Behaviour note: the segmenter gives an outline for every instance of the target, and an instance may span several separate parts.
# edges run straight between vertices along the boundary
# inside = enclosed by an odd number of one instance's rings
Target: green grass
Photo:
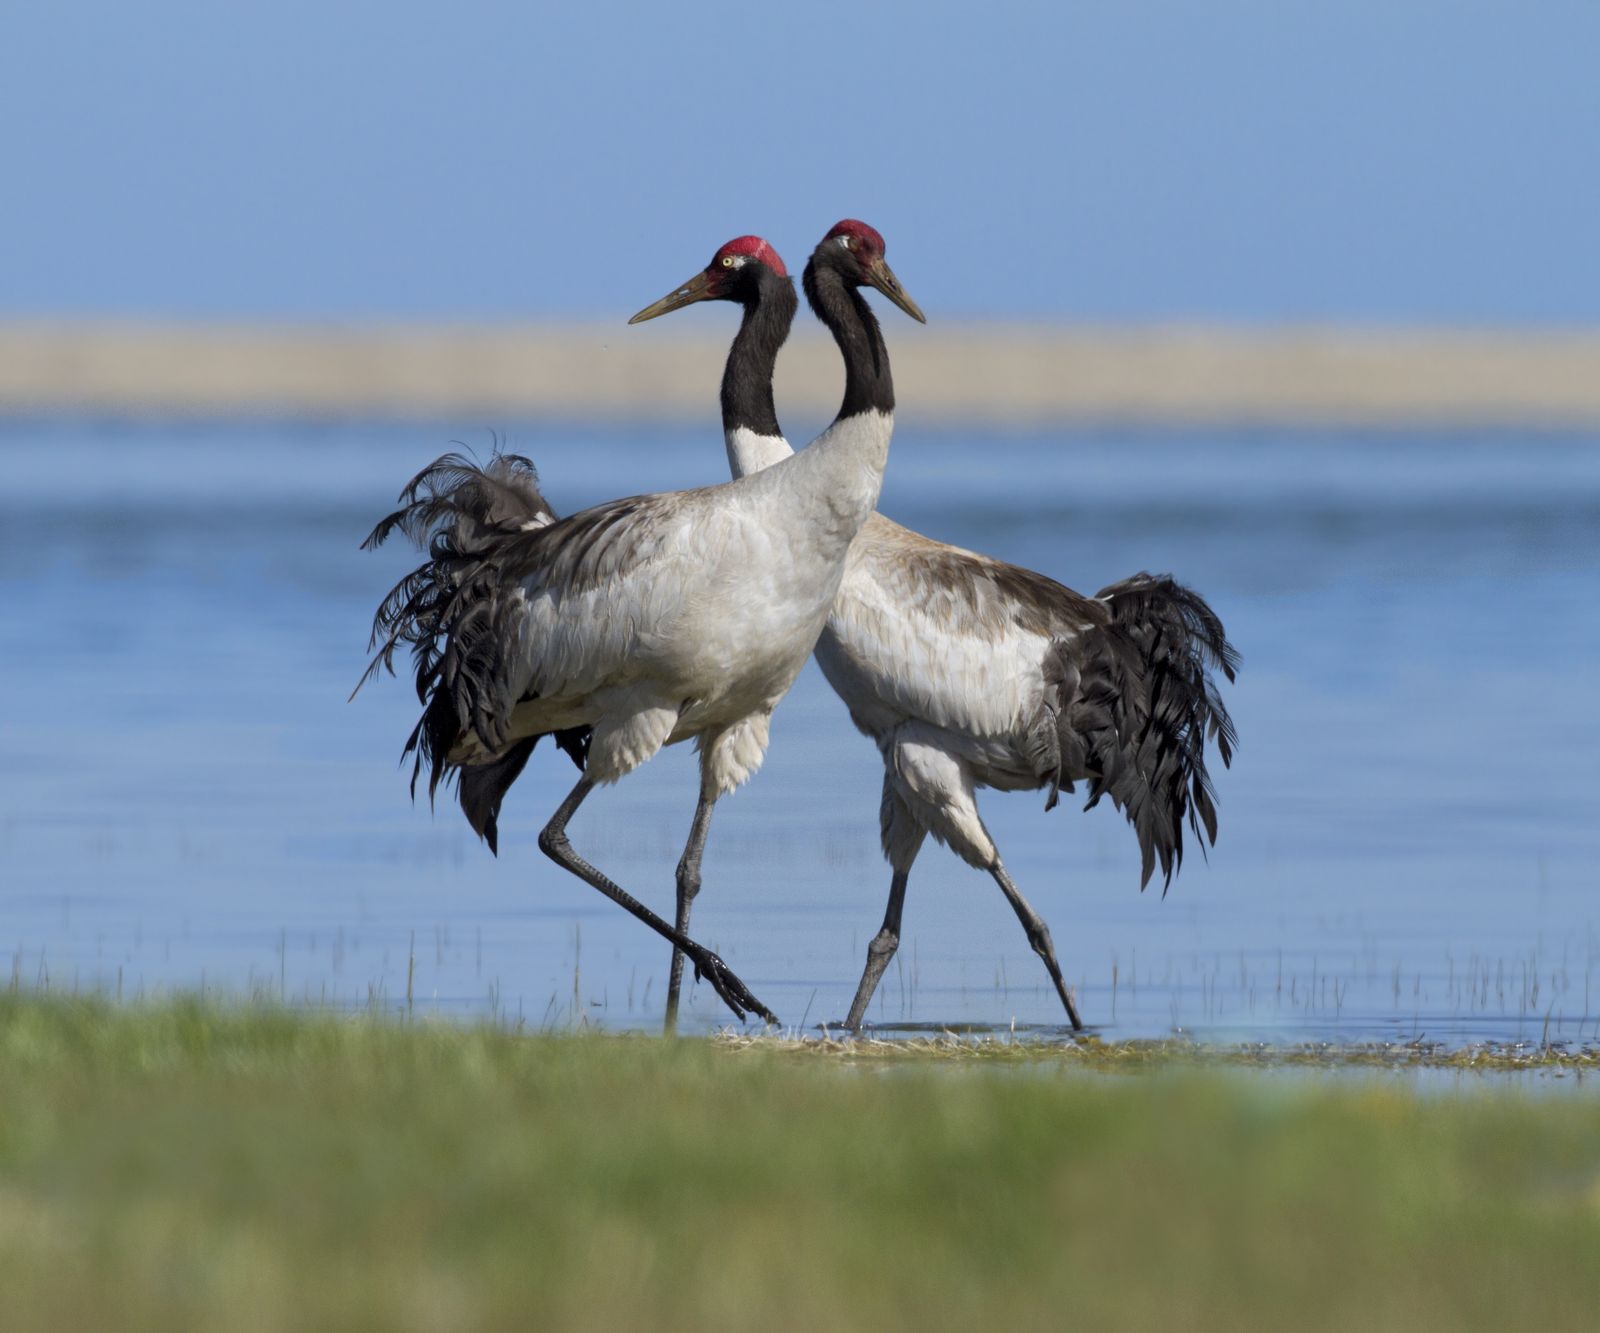
[[[180,1002],[121,1008],[90,1001],[0,996],[0,1329],[40,1329],[885,1328],[1072,1327],[1083,1329],[1593,1329],[1600,1295],[1600,1109],[1588,1091],[1546,1097],[1503,1089],[1419,1096],[1403,1078],[1339,1080],[1186,1070],[1103,1078],[1092,1061],[876,1058],[784,1043],[541,1036]]]

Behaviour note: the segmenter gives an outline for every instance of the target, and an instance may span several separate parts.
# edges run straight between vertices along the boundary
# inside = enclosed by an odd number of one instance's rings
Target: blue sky
[[[171,0],[11,5],[0,19],[0,314],[279,318],[516,318],[576,314],[622,319],[703,264],[719,243],[746,230],[765,234],[795,267],[837,217],[859,215],[886,233],[895,269],[932,318],[994,315],[1057,319],[1569,324],[1600,322],[1600,5],[1590,0],[1292,0],[1014,4],[536,4]]]

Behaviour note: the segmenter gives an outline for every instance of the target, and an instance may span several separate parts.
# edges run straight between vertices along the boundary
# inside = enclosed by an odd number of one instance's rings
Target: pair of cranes
[[[688,935],[714,803],[753,775],[765,755],[770,715],[812,652],[858,728],[875,741],[883,760],[882,845],[893,874],[886,912],[845,1023],[856,1030],[897,946],[910,868],[928,834],[995,879],[1048,971],[1074,1029],[1083,1026],[1045,924],[1011,879],[976,807],[976,789],[1048,790],[1046,810],[1084,781],[1090,807],[1107,795],[1131,822],[1142,851],[1142,888],[1159,866],[1167,882],[1183,860],[1184,826],[1214,843],[1217,828],[1206,745],[1228,764],[1236,738],[1215,677],[1233,678],[1238,658],[1203,599],[1166,576],[1137,575],[1087,598],[1040,574],[923,537],[875,513],[896,406],[887,347],[862,290],[871,286],[913,318],[925,319],[886,263],[883,237],[864,223],[845,219],[814,250],[802,275],[806,300],[833,336],[845,365],[845,397],[831,426],[798,453],[784,439],[773,402],[773,369],[799,306],[791,278],[772,246],[750,235],[725,244],[702,272],[632,318],[634,324],[703,300],[733,301],[744,310],[723,374],[720,407],[733,480],[714,487],[617,499],[561,520],[545,501],[528,459],[500,454],[483,466],[456,454],[442,457],[415,478],[365,543],[370,549],[398,530],[427,551],[427,560],[389,592],[374,618],[372,676],[409,645],[423,714],[405,746],[432,793],[450,776],[470,824],[495,850],[501,800],[546,734],[577,764],[581,777],[538,836],[541,850],[673,943],[665,1021],[675,1025],[685,958],[737,1015],[777,1020],[720,958]],[[565,835],[570,818],[596,786],[615,782],[666,745],[693,738],[699,750],[700,793],[677,874],[675,920],[664,920],[581,857]]]

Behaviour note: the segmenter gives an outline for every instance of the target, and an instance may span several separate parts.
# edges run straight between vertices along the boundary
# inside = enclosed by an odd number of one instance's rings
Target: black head
[[[780,256],[763,238],[750,235],[736,238],[720,247],[705,269],[661,299],[634,315],[628,323],[635,324],[701,301],[724,300],[750,305],[757,301],[763,281],[787,281],[788,274]]]
[[[830,229],[813,253],[809,267],[834,271],[848,285],[853,287],[870,286],[880,291],[907,314],[922,323],[927,323],[924,314],[903,288],[887,264],[883,236],[869,225],[854,219],[844,219]]]

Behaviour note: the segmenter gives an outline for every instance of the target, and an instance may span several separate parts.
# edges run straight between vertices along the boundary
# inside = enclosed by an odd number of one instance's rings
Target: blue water
[[[1088,591],[1142,568],[1173,571],[1213,601],[1246,661],[1230,700],[1243,742],[1234,770],[1218,774],[1222,835],[1208,862],[1194,854],[1168,893],[1139,893],[1135,842],[1113,810],[1042,812],[1043,795],[985,796],[984,813],[1017,881],[1048,920],[1087,1022],[1112,1036],[1188,1031],[1207,1036],[1591,1040],[1600,1036],[1600,440],[1564,435],[1088,431],[1007,436],[902,426],[882,507],[919,530],[1017,561]],[[453,806],[411,805],[396,759],[417,710],[408,683],[385,679],[350,702],[373,605],[413,556],[355,549],[404,480],[457,436],[486,448],[488,431],[413,424],[137,425],[9,422],[0,436],[0,981],[136,995],[186,987],[344,1005],[378,1004],[547,1025],[658,1026],[668,952],[659,939],[538,854],[533,836],[574,777],[564,757],[542,750],[508,801],[498,861],[478,844]],[[877,850],[878,758],[811,667],[778,712],[764,771],[717,811],[694,928],[790,1026],[842,1019],[882,910],[888,877]],[[884,1025],[1056,1027],[1059,1005],[992,881],[930,845],[913,874],[903,946],[871,1014]],[[563,512],[620,493],[718,481],[725,463],[716,432],[604,432],[543,424],[509,430]],[[663,912],[695,794],[693,756],[681,746],[588,803],[571,828],[578,849]],[[716,1028],[728,1015],[706,986],[695,987],[686,1021]]]

